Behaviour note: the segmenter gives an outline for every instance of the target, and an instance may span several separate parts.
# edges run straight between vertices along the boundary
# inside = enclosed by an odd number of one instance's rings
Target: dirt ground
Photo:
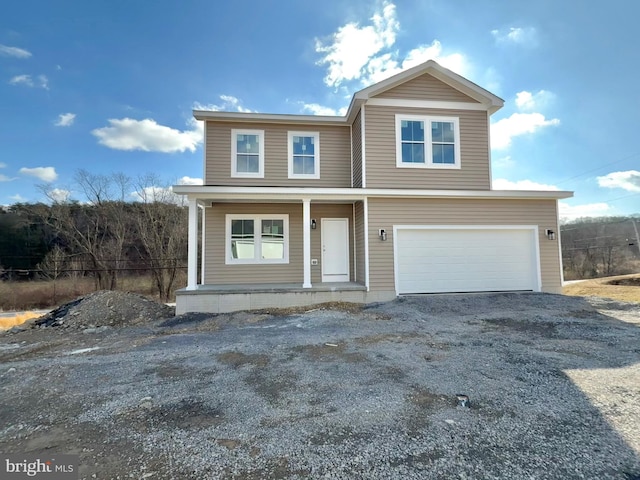
[[[369,307],[249,312],[222,315],[194,314],[127,325],[119,320],[104,325],[76,314],[72,328],[59,315],[48,326],[0,335],[0,453],[79,454],[80,478],[227,479],[445,479],[640,479],[640,304],[543,294],[494,294],[409,297]],[[459,394],[468,396],[468,406],[460,406]]]
[[[636,302],[640,303],[640,274],[626,275],[602,278],[583,281],[565,286],[562,293],[565,295],[578,296],[591,296],[607,298],[629,302]]]

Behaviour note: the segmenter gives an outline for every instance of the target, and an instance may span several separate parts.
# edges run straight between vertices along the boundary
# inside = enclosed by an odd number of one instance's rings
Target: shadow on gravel
[[[272,315],[242,312],[227,315],[191,314],[162,321],[147,329],[123,328],[96,335],[70,332],[47,351],[14,356],[42,331],[0,337],[0,344],[12,345],[0,370],[0,449],[4,453],[79,453],[81,478],[126,478],[278,479],[329,478],[372,479],[512,478],[640,480],[640,305],[546,294],[494,294],[407,297],[357,311],[323,310]],[[97,346],[100,351],[66,356],[66,351]],[[467,395],[469,402],[460,407],[458,394]]]

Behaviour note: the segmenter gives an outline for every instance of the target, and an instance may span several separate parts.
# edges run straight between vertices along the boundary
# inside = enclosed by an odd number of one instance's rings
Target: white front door
[[[349,237],[348,218],[343,218],[333,219],[324,217],[321,222],[322,262],[322,282],[346,282],[350,280],[349,275]]]

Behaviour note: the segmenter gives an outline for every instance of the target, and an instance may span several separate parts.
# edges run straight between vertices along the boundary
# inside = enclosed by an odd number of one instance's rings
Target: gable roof
[[[224,121],[259,121],[267,123],[300,123],[345,125],[352,123],[361,105],[371,98],[384,92],[423,75],[428,74],[477,101],[485,107],[491,115],[503,106],[504,100],[465,78],[440,65],[432,59],[421,64],[401,72],[355,93],[352,98],[346,116],[328,116],[306,115],[276,114],[229,112],[193,110],[194,117],[199,120],[214,119]]]

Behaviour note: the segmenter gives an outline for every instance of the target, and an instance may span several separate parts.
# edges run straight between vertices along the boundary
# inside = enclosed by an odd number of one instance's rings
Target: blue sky
[[[505,106],[492,116],[492,161],[494,188],[554,189],[575,190],[575,197],[562,203],[563,218],[640,213],[640,97],[637,86],[640,69],[637,25],[640,3],[612,0],[604,5],[580,0],[546,0],[525,2],[508,0],[353,1],[246,0],[242,2],[189,1],[39,1],[25,0],[4,5],[0,19],[0,204],[43,200],[37,185],[45,184],[59,198],[83,199],[72,178],[80,167],[94,174],[124,173],[134,178],[152,172],[168,183],[198,183],[202,176],[202,132],[190,113],[193,108],[280,113],[341,114],[355,91],[399,71],[432,58],[505,99]]]

